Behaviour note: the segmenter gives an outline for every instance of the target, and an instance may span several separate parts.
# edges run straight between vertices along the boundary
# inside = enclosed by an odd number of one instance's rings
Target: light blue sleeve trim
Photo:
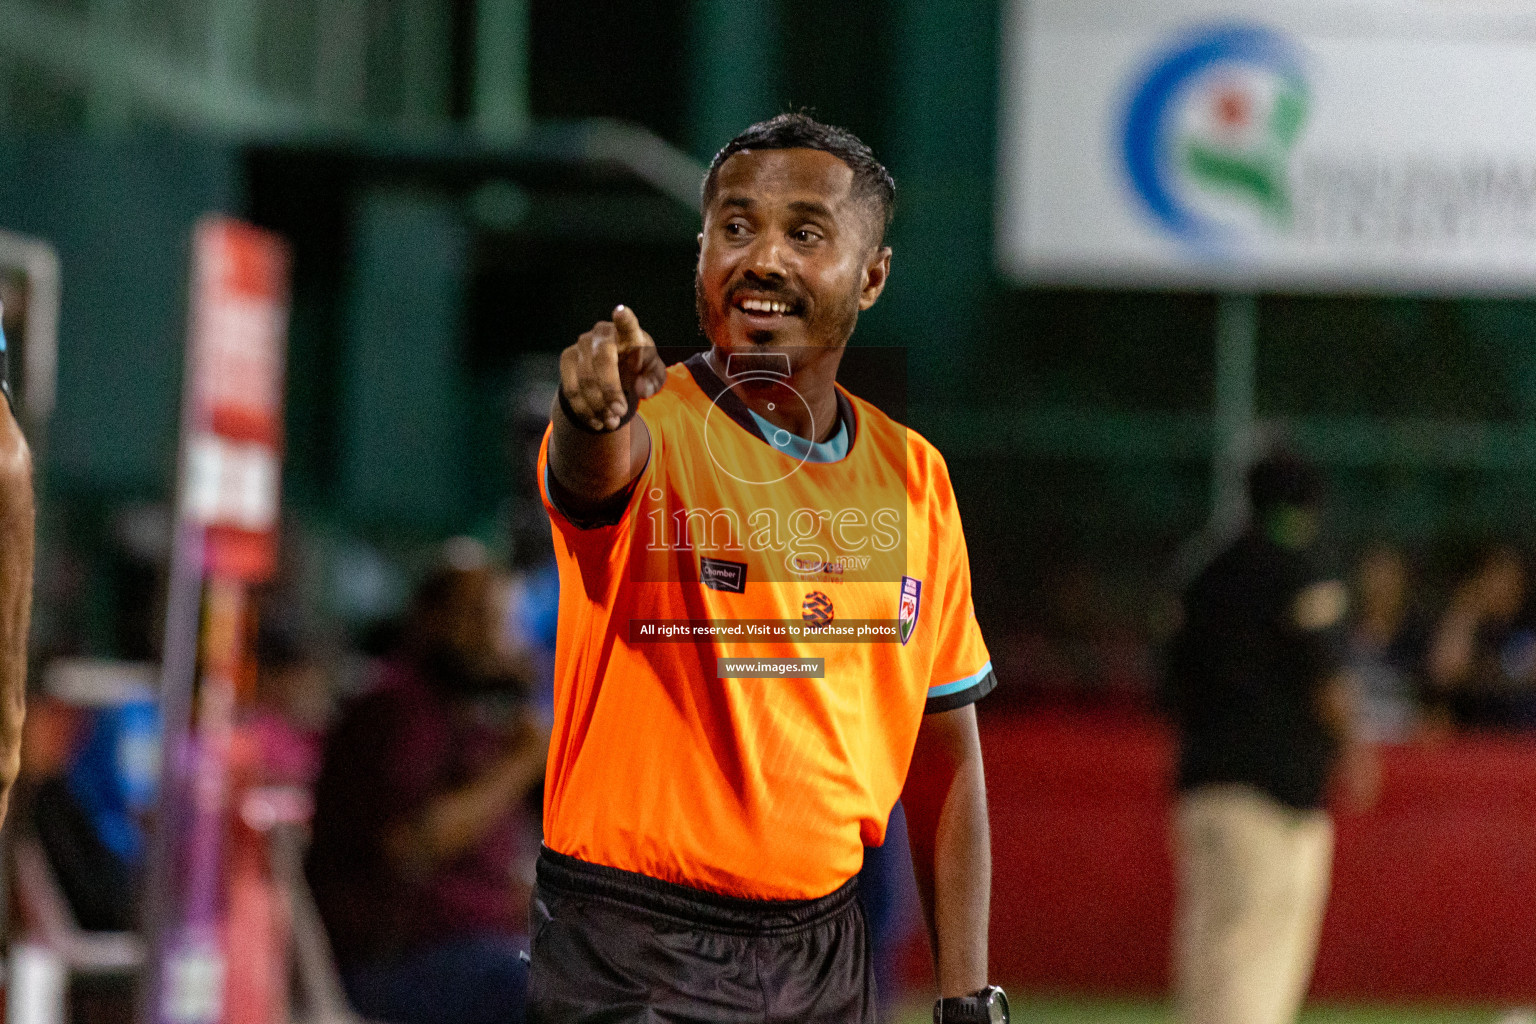
[[[989,660],[982,668],[975,673],[957,681],[930,687],[927,692],[929,698],[944,696],[962,691],[977,684],[992,672],[992,664]]]

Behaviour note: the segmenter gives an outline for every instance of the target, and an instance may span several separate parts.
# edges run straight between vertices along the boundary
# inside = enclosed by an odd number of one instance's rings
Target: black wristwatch
[[[935,1003],[933,1014],[934,1024],[1009,1024],[1009,1010],[1007,998],[1002,988],[995,986],[989,986],[967,996],[941,999]]]

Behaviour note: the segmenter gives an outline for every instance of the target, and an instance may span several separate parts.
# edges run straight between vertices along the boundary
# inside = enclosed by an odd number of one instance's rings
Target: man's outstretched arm
[[[30,449],[6,401],[0,401],[0,820],[4,814],[19,768],[21,735],[25,706],[27,650],[32,594],[34,554],[34,503]]]
[[[958,709],[924,716],[903,796],[916,879],[935,961],[941,998],[966,996],[988,985],[987,951],[991,872],[990,841],[982,758],[973,704]]]

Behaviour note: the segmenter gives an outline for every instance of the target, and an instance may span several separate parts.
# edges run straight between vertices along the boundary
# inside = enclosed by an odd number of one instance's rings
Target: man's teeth
[[[754,299],[744,299],[740,305],[743,310],[748,312],[761,313],[788,314],[791,308],[789,303],[768,300]]]

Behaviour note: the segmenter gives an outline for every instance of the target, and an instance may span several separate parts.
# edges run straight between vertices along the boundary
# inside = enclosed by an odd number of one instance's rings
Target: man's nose
[[[782,239],[771,233],[760,235],[752,249],[744,271],[748,277],[766,281],[783,281],[787,275],[786,255]]]

